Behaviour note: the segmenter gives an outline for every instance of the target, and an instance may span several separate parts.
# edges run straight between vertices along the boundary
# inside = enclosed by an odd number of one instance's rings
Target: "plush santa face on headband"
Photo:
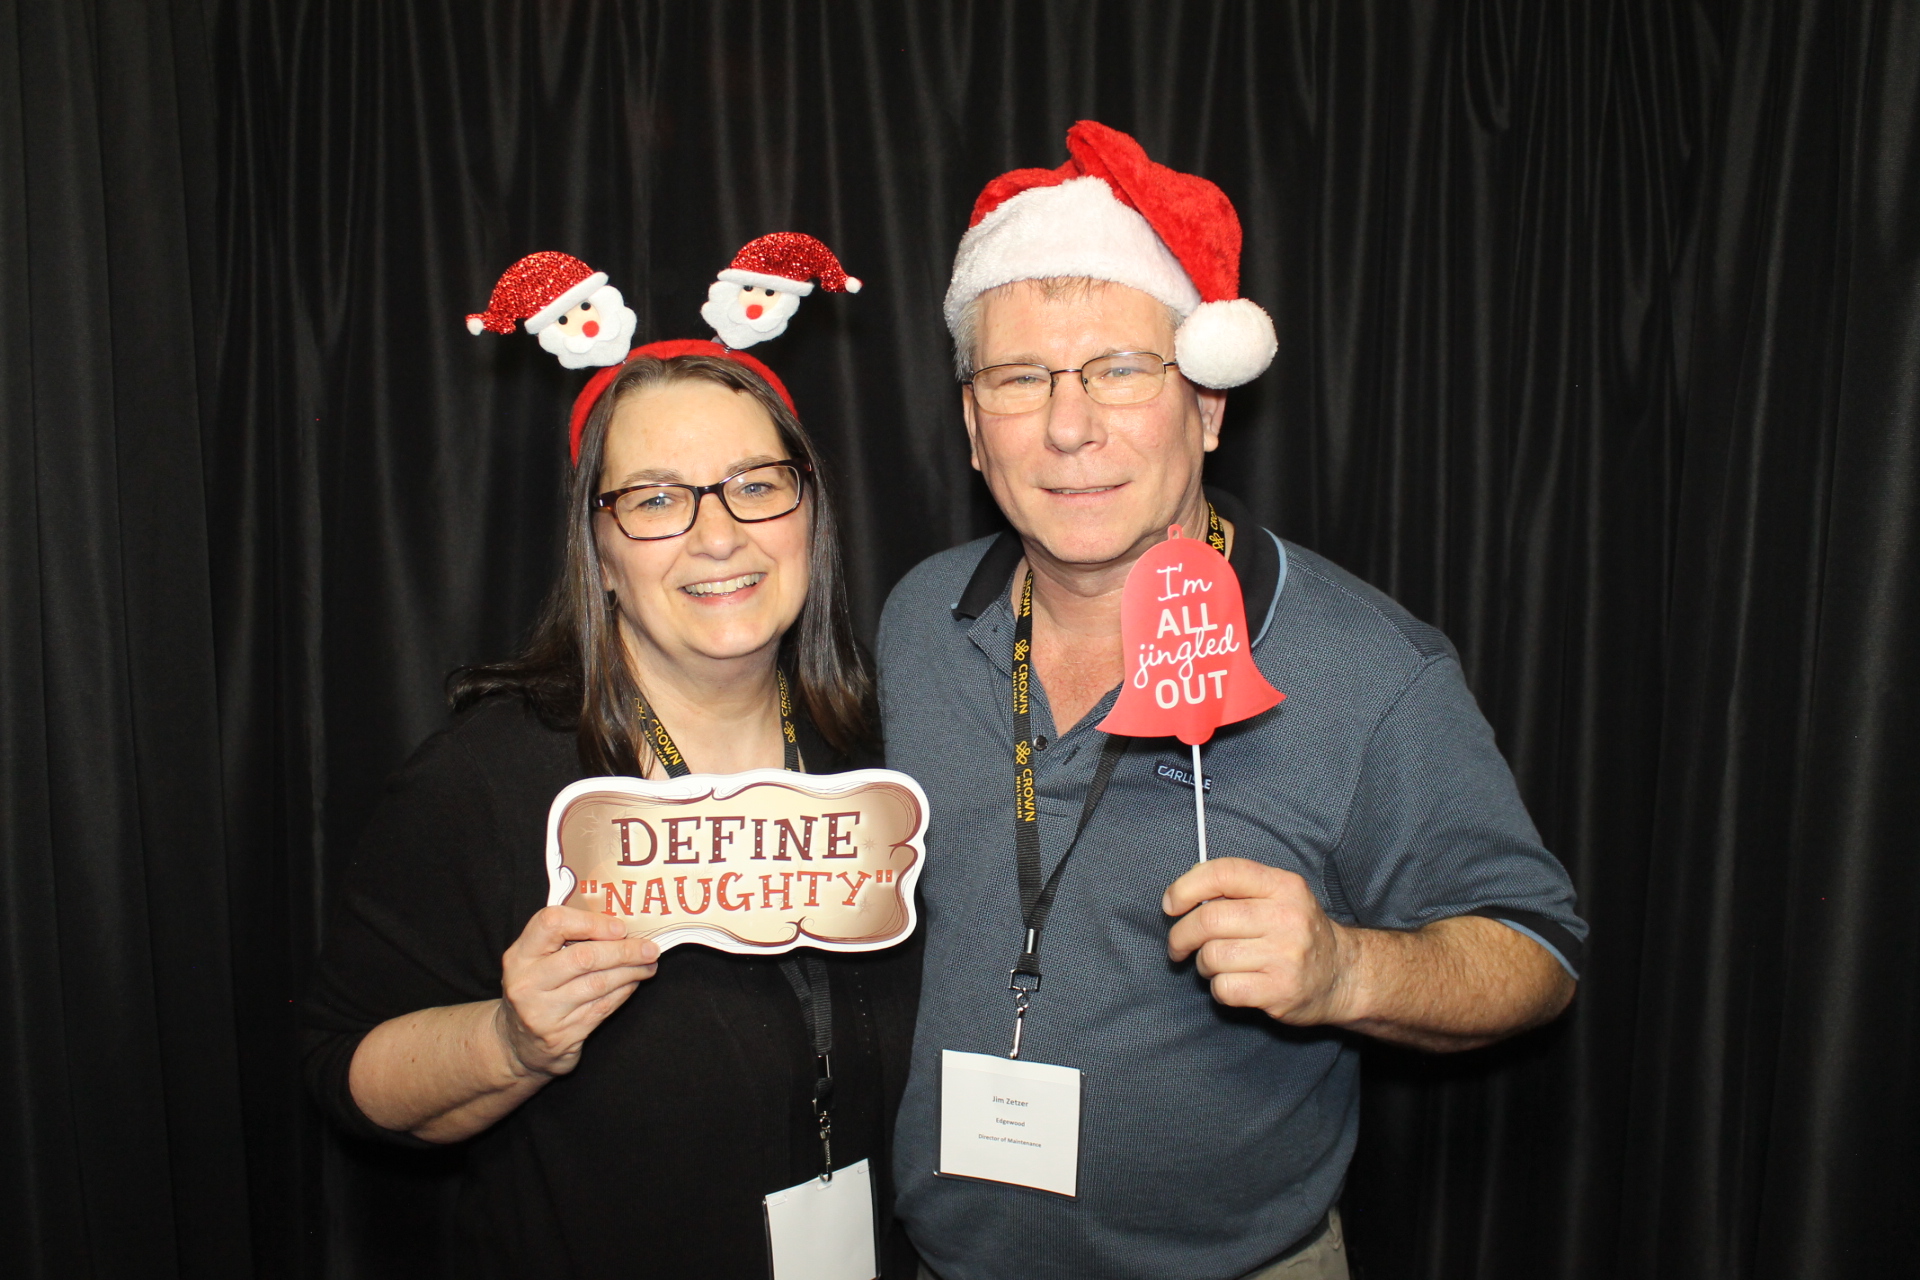
[[[701,316],[714,330],[726,346],[739,349],[779,336],[799,307],[800,298],[797,294],[765,286],[748,286],[717,279],[710,287],[708,301],[701,309]]]
[[[611,285],[603,285],[575,307],[554,318],[537,333],[541,347],[556,356],[563,367],[576,368],[605,366],[619,364],[627,355],[637,322],[636,314],[626,306],[619,290]]]
[[[483,333],[512,334],[520,322],[566,368],[617,366],[626,359],[638,319],[604,272],[597,272],[581,260],[559,251],[538,251],[512,264],[496,282],[486,310],[466,316],[466,328],[476,336]]]
[[[708,299],[700,313],[726,347],[739,350],[781,335],[802,300],[814,291],[814,277],[826,292],[857,292],[862,285],[858,278],[847,276],[832,252],[816,238],[801,233],[776,232],[747,243],[710,287]]]

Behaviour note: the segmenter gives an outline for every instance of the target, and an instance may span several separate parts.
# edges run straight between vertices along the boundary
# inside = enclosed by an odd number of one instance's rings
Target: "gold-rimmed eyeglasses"
[[[791,459],[748,467],[713,484],[699,486],[676,483],[652,483],[630,486],[597,495],[592,508],[610,513],[623,534],[633,540],[656,540],[682,536],[693,527],[701,501],[708,493],[717,497],[728,514],[741,523],[766,522],[789,514],[800,506],[812,467],[804,460]]]
[[[1096,358],[1075,369],[1049,369],[1039,364],[1017,363],[998,364],[978,370],[963,385],[971,386],[976,406],[986,413],[1008,415],[1033,411],[1051,399],[1057,377],[1076,373],[1092,401],[1108,406],[1135,405],[1153,400],[1164,388],[1168,369],[1177,368],[1177,362],[1165,361],[1160,354],[1149,352],[1121,352]]]

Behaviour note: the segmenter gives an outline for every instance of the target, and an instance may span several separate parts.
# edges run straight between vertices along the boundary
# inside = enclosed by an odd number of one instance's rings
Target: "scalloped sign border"
[[[821,775],[762,769],[727,775],[696,774],[660,781],[613,776],[583,779],[563,789],[550,806],[547,843],[548,903],[604,912],[625,920],[629,936],[651,937],[662,950],[689,941],[736,954],[780,954],[801,946],[844,953],[884,949],[907,939],[917,925],[914,890],[923,861],[928,809],[925,793],[911,777],[893,770],[869,769]]]

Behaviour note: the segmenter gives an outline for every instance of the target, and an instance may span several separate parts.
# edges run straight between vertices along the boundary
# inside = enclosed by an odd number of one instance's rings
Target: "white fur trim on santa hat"
[[[588,299],[595,292],[610,281],[605,272],[595,272],[570,288],[525,322],[526,331],[536,336],[561,316]]]
[[[970,303],[983,292],[1020,280],[1059,278],[1099,279],[1136,288],[1165,303],[1183,317],[1201,303],[1199,293],[1179,262],[1141,214],[1121,203],[1104,180],[1085,176],[1050,187],[1031,188],[1005,201],[965,234],[957,254],[943,312],[951,331]]]
[[[1253,301],[1243,298],[1202,303],[1185,318],[1176,333],[1175,356],[1183,376],[1193,383],[1213,389],[1225,389],[1251,382],[1269,367],[1277,351],[1277,336],[1270,316]]]
[[[729,268],[719,272],[717,278],[721,281],[748,287],[766,288],[803,297],[810,295],[815,286],[811,281],[802,281],[775,275]]]

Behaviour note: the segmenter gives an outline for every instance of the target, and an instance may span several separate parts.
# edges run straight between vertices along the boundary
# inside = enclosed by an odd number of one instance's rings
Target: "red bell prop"
[[[1201,747],[1220,726],[1249,718],[1277,705],[1285,696],[1270,685],[1252,661],[1244,603],[1238,579],[1226,558],[1203,541],[1182,537],[1180,526],[1171,527],[1166,541],[1145,553],[1130,570],[1122,599],[1123,685],[1113,711],[1097,726],[1106,733],[1140,737],[1177,737],[1192,748],[1199,861],[1207,860]]]
[[[1237,575],[1224,557],[1202,541],[1183,537],[1175,525],[1166,541],[1145,553],[1130,571],[1122,596],[1123,686],[1113,711],[1097,727],[1108,733],[1142,737],[1173,736],[1192,746],[1208,741],[1218,727],[1252,717],[1278,704],[1285,697],[1268,683],[1251,659],[1244,603]]]

